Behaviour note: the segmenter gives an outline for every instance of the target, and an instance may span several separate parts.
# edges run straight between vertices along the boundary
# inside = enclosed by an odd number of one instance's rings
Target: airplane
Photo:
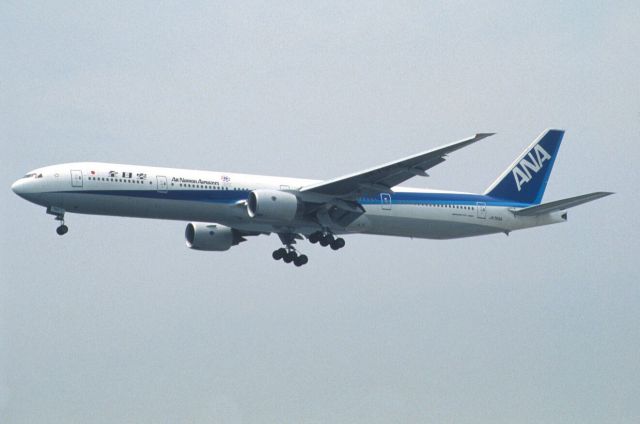
[[[567,209],[613,194],[609,192],[597,192],[545,203],[541,203],[564,134],[563,130],[547,129],[482,194],[401,187],[401,183],[416,176],[429,177],[427,171],[446,160],[448,155],[492,135],[483,133],[437,148],[355,173],[324,181],[305,179],[93,162],[66,163],[35,169],[16,181],[11,188],[19,196],[46,209],[60,223],[56,233],[63,236],[69,230],[64,220],[66,213],[75,213],[188,221],[185,231],[186,245],[192,249],[204,251],[225,251],[252,236],[278,234],[283,247],[274,250],[271,257],[299,267],[308,263],[308,257],[296,248],[296,242],[306,239],[337,251],[346,245],[342,236],[354,233],[432,239],[450,239],[502,233],[567,221]]]

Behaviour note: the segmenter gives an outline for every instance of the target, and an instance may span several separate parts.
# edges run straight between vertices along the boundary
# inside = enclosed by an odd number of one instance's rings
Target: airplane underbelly
[[[88,214],[164,219],[187,221],[208,222],[216,222],[227,221],[233,217],[234,207],[227,204],[193,201],[137,197],[113,195],[94,194],[78,192],[79,193],[64,193],[62,202],[65,210],[69,212]]]

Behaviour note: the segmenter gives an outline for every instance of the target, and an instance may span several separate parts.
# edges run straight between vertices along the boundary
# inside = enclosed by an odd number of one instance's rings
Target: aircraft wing
[[[427,170],[445,161],[446,155],[489,136],[494,133],[480,133],[469,138],[379,166],[355,173],[303,187],[300,191],[326,195],[350,197],[355,194],[388,192],[393,187],[415,176],[428,176]]]
[[[529,207],[515,211],[513,212],[517,216],[533,216],[563,210],[583,204],[613,194],[610,192],[596,192],[588,194],[560,200],[546,203],[540,205]]]

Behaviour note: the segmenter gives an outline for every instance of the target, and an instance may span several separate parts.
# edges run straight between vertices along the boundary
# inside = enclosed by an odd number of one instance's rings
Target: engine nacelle
[[[192,249],[206,251],[225,251],[245,240],[238,231],[224,225],[213,223],[190,223],[186,226],[185,233],[186,245]]]
[[[277,222],[292,222],[302,207],[301,203],[295,195],[284,191],[263,189],[260,189],[250,192],[247,202],[247,210],[249,217],[254,218]]]

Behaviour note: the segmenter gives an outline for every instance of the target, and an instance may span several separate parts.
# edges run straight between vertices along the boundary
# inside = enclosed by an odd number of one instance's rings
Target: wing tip
[[[476,133],[474,138],[477,140],[478,140],[492,136],[496,134],[497,133]]]

